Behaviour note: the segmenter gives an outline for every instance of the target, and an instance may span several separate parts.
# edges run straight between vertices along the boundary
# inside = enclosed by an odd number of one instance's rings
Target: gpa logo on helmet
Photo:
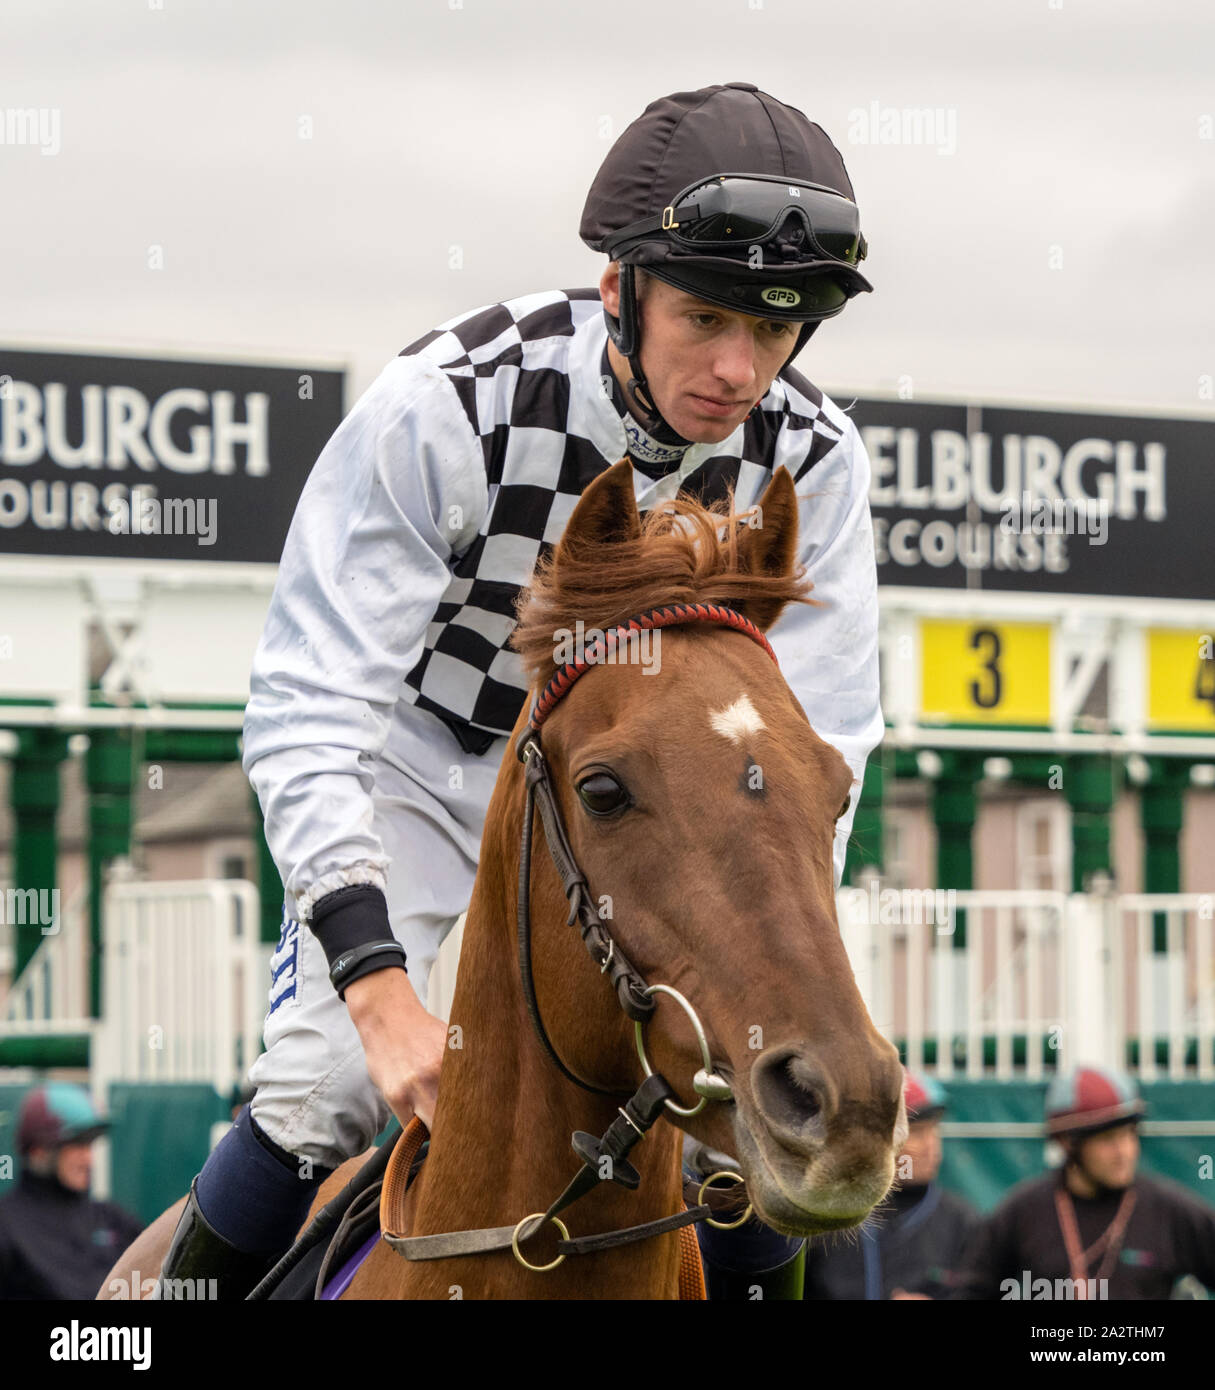
[[[791,288],[774,286],[763,290],[760,297],[763,302],[770,305],[790,307],[800,303],[801,295]]]

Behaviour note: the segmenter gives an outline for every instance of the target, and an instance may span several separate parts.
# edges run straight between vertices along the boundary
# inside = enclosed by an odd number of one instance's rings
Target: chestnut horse
[[[682,497],[640,518],[627,459],[603,473],[580,497],[560,543],[521,598],[514,638],[534,691],[541,692],[567,656],[556,652],[569,633],[604,630],[663,605],[727,605],[758,629],[752,639],[715,621],[665,627],[646,658],[591,665],[557,700],[543,726],[544,755],[571,852],[614,942],[645,982],[678,989],[700,1020],[723,1093],[688,1118],[669,1110],[628,1156],[642,1178],[636,1192],[605,1180],[561,1215],[573,1237],[617,1231],[682,1211],[681,1130],[738,1160],[757,1217],[787,1235],[807,1235],[857,1226],[887,1192],[906,1129],[899,1056],[872,1025],[854,980],[835,917],[832,841],[854,779],[842,756],[817,736],[760,637],[790,601],[813,602],[796,567],[797,497],[788,471],[779,468],[751,517],[743,519]],[[618,1097],[595,1093],[566,1079],[540,1043],[527,1009],[515,936],[526,775],[514,744],[530,721],[525,708],[500,770],[486,820],[450,1018],[462,1044],[446,1054],[429,1156],[406,1196],[404,1213],[410,1237],[511,1226],[546,1210],[579,1168],[571,1133],[602,1134],[643,1079],[632,1024],[572,925],[570,906],[544,837],[537,834],[530,875],[531,958],[536,1005],[552,1047],[567,1070]],[[352,1298],[672,1298],[678,1293],[680,1234],[667,1232],[636,1244],[570,1256],[548,1273],[527,1269],[509,1250],[411,1261],[380,1241],[343,1295]],[[685,1009],[661,993],[643,1035],[649,1061],[689,1111],[702,1052]],[[554,1229],[530,1226],[521,1239],[533,1265],[553,1259]],[[315,1212],[363,1160],[355,1158],[330,1177],[314,1203]],[[115,1268],[118,1275],[137,1253],[154,1270],[149,1230]],[[166,1212],[155,1240],[162,1257],[174,1229]]]

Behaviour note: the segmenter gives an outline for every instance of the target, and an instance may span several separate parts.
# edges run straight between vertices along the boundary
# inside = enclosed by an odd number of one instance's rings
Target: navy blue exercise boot
[[[244,1299],[292,1244],[320,1185],[334,1169],[313,1167],[310,1177],[301,1176],[301,1161],[272,1142],[256,1124],[247,1104],[209,1157],[195,1181],[162,1268],[158,1291],[161,1298],[176,1298],[184,1280],[191,1280],[189,1297],[236,1301]]]

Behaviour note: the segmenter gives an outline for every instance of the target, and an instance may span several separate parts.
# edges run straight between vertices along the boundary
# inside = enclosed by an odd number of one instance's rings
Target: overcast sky
[[[606,260],[582,246],[577,230],[586,190],[612,139],[656,96],[718,82],[751,81],[821,123],[845,156],[872,251],[864,269],[876,288],[819,331],[797,365],[838,400],[911,382],[915,393],[1213,414],[1201,378],[1215,373],[1215,7],[1206,0],[891,0],[830,6],[815,0],[400,0],[122,0],[4,0],[0,66],[0,137],[6,110],[45,112],[51,145],[0,143],[0,344],[340,361],[350,366],[349,402],[400,348],[441,320],[482,304],[539,289],[595,284]],[[934,140],[921,144],[866,141],[862,116],[876,110],[886,123],[916,109],[940,112]],[[149,269],[150,247],[163,247],[163,269]]]

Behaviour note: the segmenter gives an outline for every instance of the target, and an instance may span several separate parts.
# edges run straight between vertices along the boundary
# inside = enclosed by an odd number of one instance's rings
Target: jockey
[[[0,1199],[0,1300],[70,1300],[92,1298],[117,1255],[139,1235],[144,1226],[136,1217],[113,1202],[96,1200],[90,1197],[93,1142],[108,1131],[111,1123],[97,1112],[87,1092],[77,1085],[55,1080],[32,1088],[23,1098],[17,1119],[16,1144],[22,1166],[17,1184]]]
[[[447,1028],[425,1010],[427,976],[443,938],[470,900],[486,810],[513,725],[528,695],[519,659],[509,648],[516,596],[559,537],[583,489],[626,454],[633,460],[637,505],[643,512],[687,489],[709,504],[733,485],[737,510],[754,505],[779,465],[789,468],[799,497],[800,554],[823,607],[790,606],[768,633],[784,674],[816,731],[843,754],[858,780],[883,731],[878,689],[876,575],[868,500],[869,462],[852,419],[790,364],[821,322],[871,286],[856,267],[867,252],[851,185],[839,152],[819,126],[749,83],[730,83],[659,98],[613,144],[586,198],[580,236],[610,259],[597,288],[544,291],[465,312],[416,340],[385,368],[325,446],[299,499],[252,673],[242,763],[261,800],[268,844],[285,886],[284,925],[274,960],[264,1051],[249,1073],[257,1092],[197,1176],[163,1273],[219,1278],[224,1297],[242,1297],[292,1241],[320,1181],[343,1160],[364,1150],[394,1114],[431,1124]],[[835,872],[838,883],[857,797],[837,824]]]
[[[1177,1296],[1178,1286],[1195,1280],[1215,1291],[1215,1208],[1178,1184],[1137,1172],[1140,1152],[1138,1126],[1146,1107],[1129,1075],[1106,1067],[1082,1065],[1056,1075],[1045,1096],[1046,1132],[1063,1149],[1064,1161],[1059,1170],[1019,1183],[973,1234],[965,1250],[953,1296],[970,1299],[1075,1298],[1162,1300]]]

